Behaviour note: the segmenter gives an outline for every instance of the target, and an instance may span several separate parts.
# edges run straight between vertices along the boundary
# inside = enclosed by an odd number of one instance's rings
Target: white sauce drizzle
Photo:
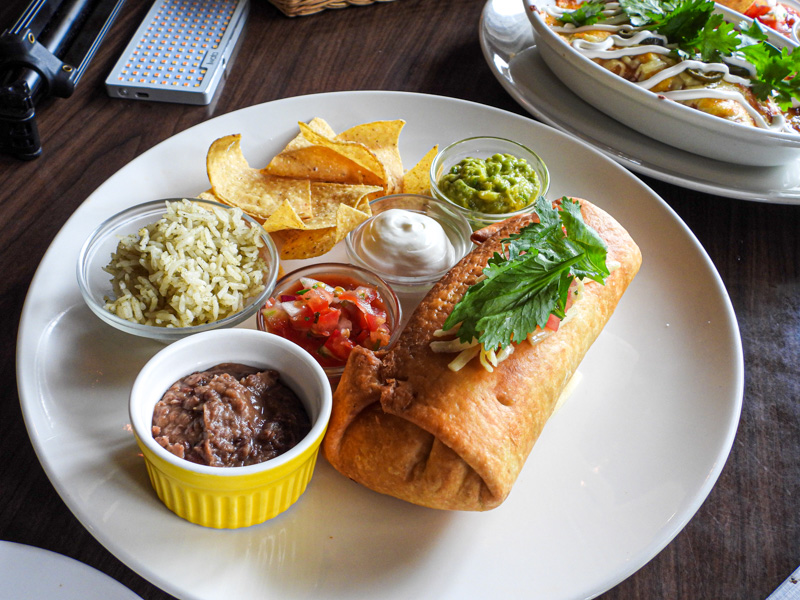
[[[592,25],[586,25],[577,27],[571,24],[566,24],[563,26],[552,26],[553,30],[560,33],[565,33],[569,34],[592,31],[606,31],[624,33],[636,31],[636,29],[627,23],[620,25],[609,21],[602,23],[596,23]]]
[[[587,40],[579,39],[573,40],[571,45],[581,53],[590,58],[612,59],[648,53],[649,52],[664,55],[668,55],[671,50],[662,46],[654,45],[645,45],[634,47],[626,47],[611,49],[614,46],[631,46],[626,39],[613,35],[601,42],[591,42]]]
[[[675,76],[688,69],[692,69],[706,73],[723,73],[722,79],[730,83],[738,84],[749,87],[750,85],[750,80],[731,74],[727,65],[723,63],[706,63],[694,60],[684,60],[679,63],[670,67],[665,68],[642,82],[636,82],[636,84],[645,89],[650,89],[665,80]]]

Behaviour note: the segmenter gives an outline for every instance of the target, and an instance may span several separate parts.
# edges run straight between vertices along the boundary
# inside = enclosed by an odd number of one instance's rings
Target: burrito
[[[626,230],[604,211],[585,200],[563,198],[574,203],[584,221],[606,245],[608,272],[603,283],[582,278],[579,292],[555,331],[540,328],[526,339],[516,338],[505,353],[491,354],[488,364],[483,355],[470,360],[458,360],[465,352],[436,350],[446,332],[445,324],[469,289],[487,277],[484,271],[490,261],[507,251],[508,238],[539,219],[535,215],[511,218],[479,244],[435,285],[417,307],[395,345],[387,351],[374,352],[358,347],[352,352],[334,396],[332,415],[323,446],[324,456],[337,471],[370,489],[423,506],[440,509],[482,511],[497,507],[506,499],[536,441],[588,349],[600,333],[641,265],[641,251]]]

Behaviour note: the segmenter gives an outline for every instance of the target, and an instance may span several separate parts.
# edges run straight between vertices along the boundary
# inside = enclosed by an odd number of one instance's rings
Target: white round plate
[[[69,557],[39,548],[22,544],[4,541],[0,542],[0,598],[11,600],[141,600],[139,596],[105,574]]]
[[[623,125],[579,98],[552,73],[540,56],[532,27],[525,13],[522,0],[489,0],[484,8],[479,30],[481,46],[486,60],[499,82],[520,105],[537,118],[589,144],[631,170],[683,187],[726,197],[775,203],[800,204],[800,161],[779,167],[749,167],[708,159],[659,142]]]
[[[400,92],[344,92],[291,98],[243,109],[202,123],[154,147],[111,177],[79,207],[51,244],[33,280],[22,314],[18,348],[18,378],[22,407],[33,444],[48,476],[71,510],[103,545],[144,577],[181,599],[256,597],[351,599],[527,598],[532,600],[589,597],[612,587],[649,561],[687,524],[714,485],[732,446],[744,393],[741,340],[732,306],[715,268],[697,240],[667,204],[622,167],[567,135],[518,115],[461,100]],[[487,514],[433,511],[375,493],[338,474],[321,458],[306,494],[290,511],[263,525],[232,531],[210,530],[187,523],[165,509],[152,490],[128,425],[126,398],[139,369],[162,346],[126,335],[102,323],[83,303],[73,274],[80,246],[96,224],[128,205],[154,198],[197,194],[208,187],[204,160],[209,143],[224,135],[243,132],[243,150],[251,165],[263,165],[295,135],[298,121],[323,116],[337,131],[371,120],[404,118],[400,150],[408,168],[433,146],[480,134],[512,138],[536,150],[551,168],[553,198],[566,194],[588,198],[614,215],[640,243],[645,263],[607,327],[580,367],[582,381],[544,430],[507,502]],[[338,246],[327,259],[344,259],[345,251]]]

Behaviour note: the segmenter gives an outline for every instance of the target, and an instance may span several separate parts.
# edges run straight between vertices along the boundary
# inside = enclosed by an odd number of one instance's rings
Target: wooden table
[[[0,155],[0,217],[4,230],[2,246],[2,377],[6,380],[0,410],[0,538],[57,551],[98,568],[149,600],[169,597],[116,560],[75,519],[54,490],[37,461],[23,423],[15,386],[15,337],[26,290],[44,252],[64,222],[90,193],[120,168],[162,140],[217,115],[270,100],[318,92],[369,89],[413,91],[457,97],[525,114],[494,78],[481,55],[476,29],[484,0],[405,0],[324,12],[308,17],[289,19],[264,0],[253,0],[246,37],[219,99],[209,107],[113,100],[106,95],[102,82],[148,8],[149,2],[128,2],[72,98],[44,102],[37,111],[45,153],[31,163]],[[680,215],[697,236],[718,269],[732,299],[743,338],[746,384],[741,422],[731,455],[713,492],[686,528],[648,564],[602,597],[608,599],[699,598],[765,598],[800,562],[800,315],[800,207],[726,199],[644,179]],[[27,0],[0,2],[0,29],[9,26],[27,4]]]

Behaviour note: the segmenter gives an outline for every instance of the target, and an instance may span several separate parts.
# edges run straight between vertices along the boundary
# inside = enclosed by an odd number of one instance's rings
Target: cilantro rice
[[[207,324],[227,317],[243,309],[248,299],[263,291],[266,265],[258,252],[264,244],[257,228],[251,228],[243,217],[242,210],[203,206],[185,199],[178,202],[166,202],[167,212],[159,221],[121,239],[105,270],[113,276],[112,283],[116,299],[106,298],[105,308],[119,317],[132,322],[160,327],[183,327]]]

